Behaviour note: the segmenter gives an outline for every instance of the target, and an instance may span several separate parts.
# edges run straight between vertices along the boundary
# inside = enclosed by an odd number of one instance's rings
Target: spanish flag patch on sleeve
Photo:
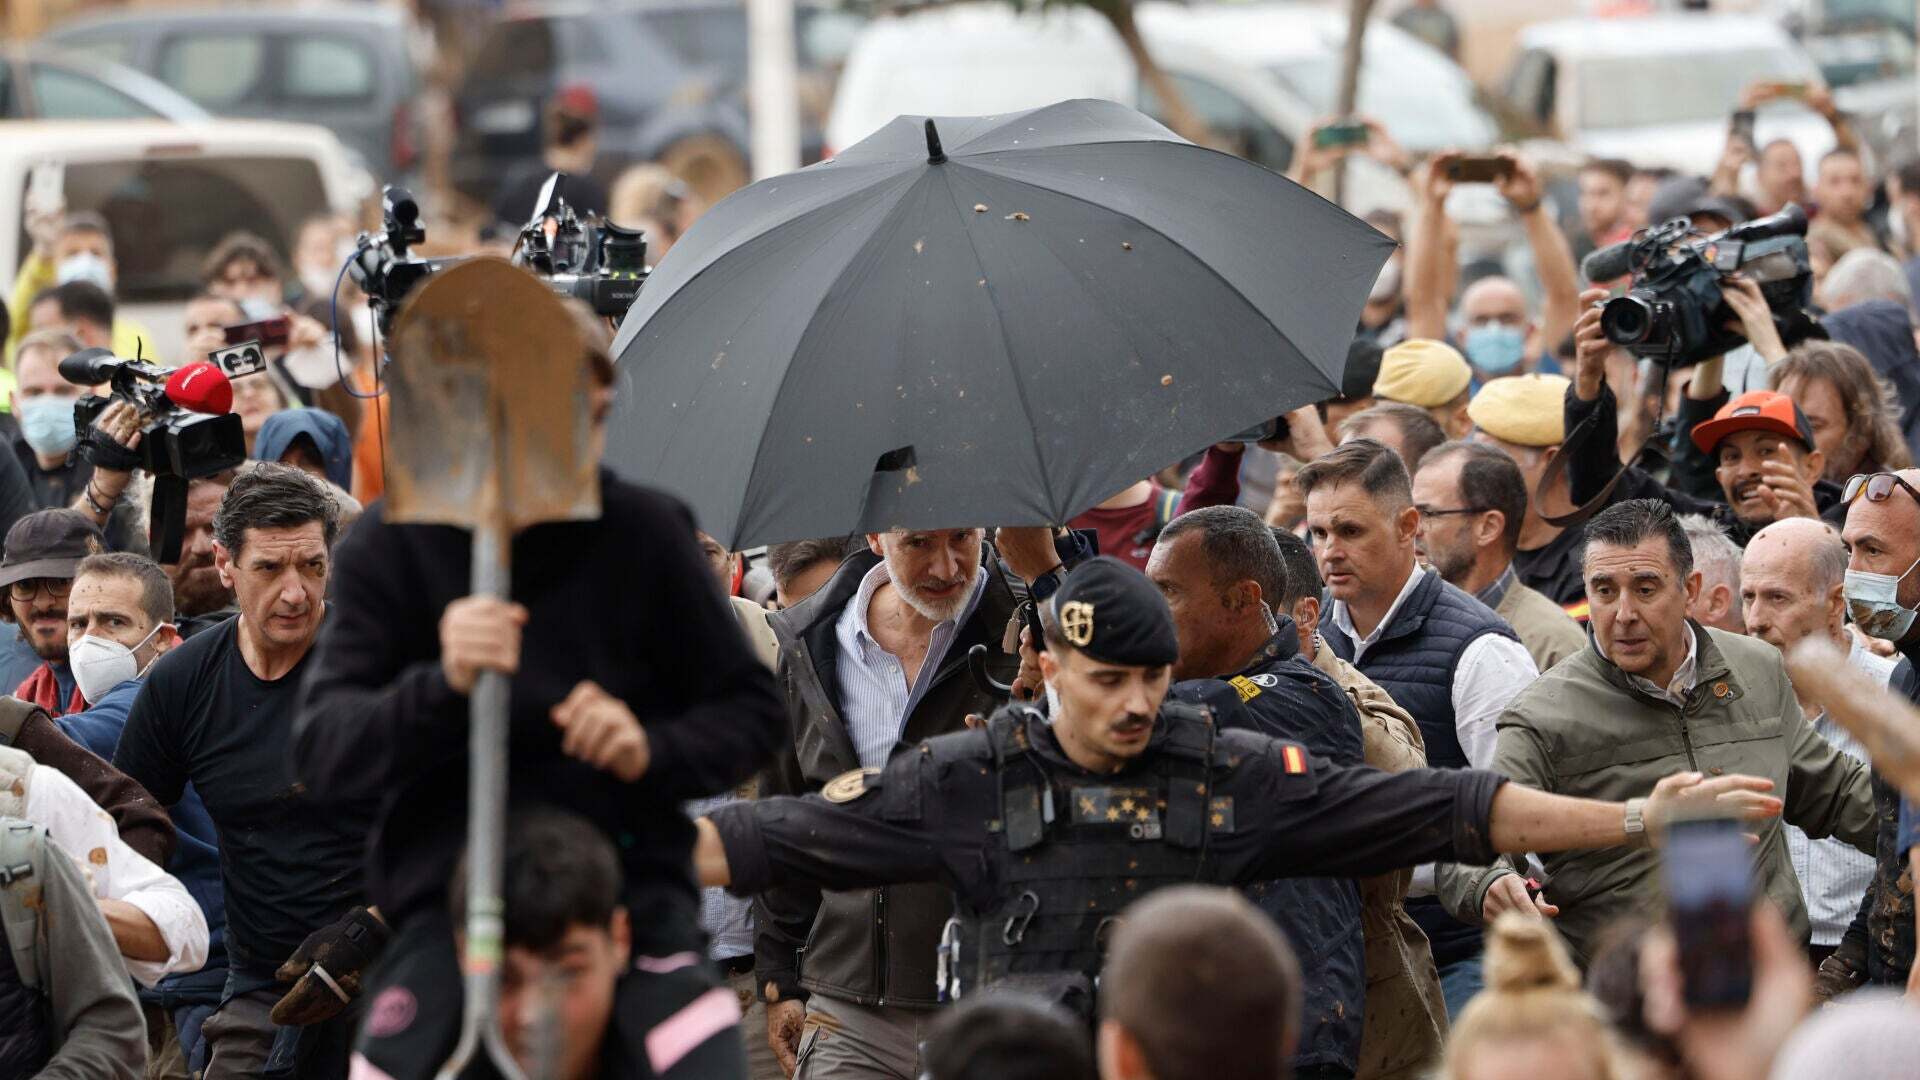
[[[1300,746],[1289,744],[1282,747],[1282,753],[1285,772],[1290,775],[1301,775],[1307,773],[1307,766],[1305,752]]]

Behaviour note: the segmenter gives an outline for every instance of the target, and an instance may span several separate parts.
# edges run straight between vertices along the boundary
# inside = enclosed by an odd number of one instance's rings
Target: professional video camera
[[[419,204],[407,190],[393,185],[383,187],[383,232],[376,235],[361,234],[348,272],[353,281],[368,296],[381,336],[389,336],[400,306],[410,291],[432,273],[462,261],[464,257],[430,259],[411,255],[411,246],[425,241],[425,229],[419,222]]]
[[[109,349],[91,348],[70,354],[57,367],[65,380],[83,386],[109,385],[112,397],[84,395],[74,405],[75,424],[83,457],[99,466],[145,470],[154,476],[150,543],[155,560],[164,563],[177,562],[184,530],[187,482],[192,479],[216,474],[244,463],[248,453],[240,417],[231,413],[232,387],[225,373],[212,363],[195,362],[170,371],[142,361],[116,358]],[[99,436],[93,424],[113,401],[129,402],[138,410],[142,426],[139,448],[131,452]]]
[[[546,182],[529,221],[520,233],[512,260],[545,280],[557,293],[586,301],[597,314],[619,321],[633,303],[647,274],[644,235],[595,218],[583,221],[554,191],[565,174],[555,173]],[[411,247],[426,240],[417,202],[407,190],[390,185],[383,189],[383,233],[361,236],[348,274],[369,298],[382,336],[390,335],[394,318],[408,293],[429,275],[471,257],[424,258],[411,254]]]
[[[571,207],[554,193],[563,174],[553,173],[543,187],[532,216],[521,232],[513,261],[543,278],[556,293],[585,301],[598,315],[620,319],[634,302],[647,275],[645,239],[641,232],[600,220],[581,221]]]
[[[1582,265],[1589,281],[1608,281],[1632,273],[1631,288],[1604,303],[1600,322],[1607,339],[1636,355],[1672,366],[1684,366],[1725,352],[1746,341],[1743,333],[1725,328],[1739,319],[1721,296],[1721,281],[1735,272],[1758,285],[1786,344],[1790,346],[1812,334],[1815,323],[1805,309],[1810,297],[1811,271],[1806,241],[1807,217],[1799,206],[1790,204],[1774,215],[1749,221],[1701,238],[1683,217],[1639,232],[1632,239],[1591,252]]]

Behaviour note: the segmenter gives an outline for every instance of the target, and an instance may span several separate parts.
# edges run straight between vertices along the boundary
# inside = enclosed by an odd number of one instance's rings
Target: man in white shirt
[[[1391,694],[1419,723],[1431,767],[1490,767],[1496,742],[1495,721],[1515,696],[1539,675],[1537,666],[1510,626],[1487,606],[1415,561],[1415,540],[1421,526],[1406,467],[1391,449],[1371,439],[1356,439],[1313,461],[1296,475],[1295,484],[1306,499],[1309,536],[1332,603],[1320,629],[1329,648]],[[1432,898],[1433,868],[1417,869],[1407,908],[1432,941],[1450,1017],[1480,988],[1480,931],[1450,918]]]
[[[79,866],[113,935],[129,974],[149,988],[167,975],[195,971],[206,961],[210,934],[202,910],[179,881],[121,841],[114,823],[75,783],[56,770],[36,764],[30,756],[14,747],[0,747],[0,816],[17,817],[45,827],[54,843]]]
[[[1845,625],[1846,603],[1842,588],[1849,555],[1837,532],[1823,522],[1802,518],[1779,520],[1756,534],[1748,544],[1741,566],[1741,600],[1748,632],[1785,652],[1803,640],[1820,635],[1848,653],[1848,664],[1886,686],[1897,661],[1864,650]],[[1813,839],[1795,825],[1785,826],[1789,856],[1805,897],[1811,931],[1810,953],[1816,966],[1834,951],[1854,917],[1874,873],[1875,859],[1836,838]],[[1816,731],[1839,751],[1863,762],[1868,758],[1865,748],[1821,709],[1802,698],[1799,703]]]

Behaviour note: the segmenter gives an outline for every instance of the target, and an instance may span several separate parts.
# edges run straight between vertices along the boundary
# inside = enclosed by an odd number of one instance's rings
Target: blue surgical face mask
[[[77,441],[73,398],[49,395],[30,399],[19,404],[18,417],[23,437],[36,454],[63,454],[71,451]]]
[[[1468,359],[1474,367],[1490,375],[1503,375],[1517,368],[1524,358],[1526,334],[1521,328],[1494,322],[1484,322],[1470,326],[1463,339],[1464,350]]]
[[[77,252],[62,260],[56,268],[56,280],[60,285],[76,281],[85,281],[96,285],[111,294],[113,289],[112,277],[107,262],[100,256],[91,252]]]
[[[1918,560],[1899,576],[1851,570],[1845,571],[1843,591],[1853,622],[1867,635],[1895,642],[1901,641],[1911,628],[1917,613],[1897,602],[1900,582],[1920,564]]]

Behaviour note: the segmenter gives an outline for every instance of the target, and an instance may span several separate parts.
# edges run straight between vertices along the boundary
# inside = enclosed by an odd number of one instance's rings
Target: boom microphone
[[[1625,241],[1597,249],[1586,256],[1581,265],[1582,272],[1588,281],[1595,284],[1612,281],[1628,275],[1632,271],[1631,258],[1634,245],[1632,241]]]
[[[231,382],[221,369],[210,362],[198,361],[178,367],[166,380],[164,392],[168,400],[181,409],[192,412],[219,415],[228,414],[231,409],[233,394]]]

